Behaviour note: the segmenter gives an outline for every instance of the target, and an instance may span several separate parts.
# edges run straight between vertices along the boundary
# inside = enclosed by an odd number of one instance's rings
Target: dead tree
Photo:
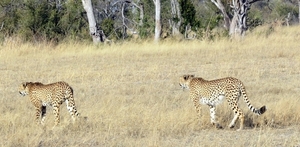
[[[139,33],[137,27],[143,25],[144,13],[144,8],[143,3],[138,1],[136,3],[135,0],[117,0],[113,1],[96,1],[94,10],[96,18],[97,24],[102,24],[103,20],[107,20],[108,19],[113,21],[113,30],[109,30],[112,32],[106,32],[107,37],[115,37],[118,39],[124,39],[128,37],[129,36],[138,36]],[[139,21],[134,21],[137,16]],[[128,12],[129,12],[133,15],[128,16]]]
[[[211,0],[217,7],[222,13],[222,14],[224,18],[224,25],[225,29],[229,30],[229,34],[231,37],[244,36],[245,33],[248,28],[246,22],[247,18],[248,10],[250,10],[251,4],[261,0],[232,0],[230,5],[232,10],[233,10],[233,16],[231,19],[229,16],[225,9],[225,8],[221,0]]]
[[[223,16],[224,22],[224,28],[228,30],[230,29],[230,25],[231,21],[229,15],[228,15],[224,6],[222,2],[220,1],[222,0],[211,0],[212,4],[213,2],[214,4],[221,12]]]
[[[180,7],[179,6],[178,0],[171,0],[171,6],[172,20],[169,20],[170,27],[172,28],[172,35],[176,35],[180,34],[179,28],[180,28],[182,20],[181,19]]]
[[[298,13],[299,25],[300,23],[300,0],[298,0],[298,9],[299,15]]]
[[[130,35],[137,34],[138,34],[138,33],[134,27],[129,27],[126,22],[128,22],[126,21],[133,23],[131,24],[136,24],[140,26],[144,25],[143,24],[144,12],[143,5],[141,2],[139,5],[135,3],[131,0],[123,0],[125,1],[120,0],[122,1],[117,1],[115,4],[119,2],[122,2],[122,7],[121,12],[123,28],[124,28],[123,34],[127,34],[125,35],[129,34],[127,33],[128,31]],[[130,4],[135,7],[138,8],[140,13],[139,18],[139,23],[136,23],[136,22],[125,17],[124,13],[125,11],[125,4]],[[123,39],[124,39],[124,35],[123,35]]]
[[[140,9],[140,17],[139,26],[142,26],[143,25],[144,13],[144,7],[143,3],[140,3],[138,8]]]
[[[161,20],[160,22],[161,14],[161,7],[160,0],[153,0],[153,1],[155,5],[155,32],[154,41],[157,42],[159,41],[161,32]]]
[[[106,38],[105,35],[103,31],[98,29],[95,19],[93,11],[93,9],[92,5],[91,0],[82,0],[82,3],[85,10],[86,11],[89,25],[90,34],[92,37],[94,43],[103,42],[104,42]]]

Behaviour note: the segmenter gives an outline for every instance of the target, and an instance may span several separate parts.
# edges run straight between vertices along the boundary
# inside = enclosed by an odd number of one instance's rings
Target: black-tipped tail
[[[266,106],[261,107],[259,110],[257,110],[256,114],[260,115],[266,112],[267,108],[266,110]]]

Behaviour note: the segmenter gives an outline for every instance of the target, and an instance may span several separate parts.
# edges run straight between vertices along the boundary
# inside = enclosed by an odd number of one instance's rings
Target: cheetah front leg
[[[222,129],[222,128],[221,124],[220,126],[216,119],[216,106],[210,105],[209,104],[210,110],[211,123],[214,125],[215,125],[216,128],[221,129]]]
[[[43,115],[43,110],[42,106],[43,106],[41,102],[39,101],[33,101],[33,105],[34,105],[36,111],[35,115],[36,117],[35,118],[36,124],[39,124],[37,125],[41,124],[41,120],[39,119],[41,119],[41,115]]]
[[[58,104],[53,104],[53,112],[55,116],[55,123],[53,127],[53,128],[59,124],[60,120],[60,116],[59,115],[60,109]]]
[[[201,106],[199,102],[199,100],[200,99],[196,98],[193,100],[196,111],[199,118],[201,120],[202,115],[201,110]]]
[[[41,107],[35,107],[36,109],[36,118],[35,119],[37,124],[38,124],[42,123],[40,122],[41,112],[41,110],[42,112]]]

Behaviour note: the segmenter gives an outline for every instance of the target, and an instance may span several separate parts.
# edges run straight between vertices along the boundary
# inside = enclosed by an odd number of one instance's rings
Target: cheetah
[[[55,115],[55,124],[53,128],[60,123],[60,118],[59,113],[60,109],[60,105],[64,102],[66,102],[67,108],[72,117],[73,121],[75,121],[75,117],[79,116],[79,114],[75,106],[75,103],[73,95],[73,90],[66,82],[60,81],[62,82],[58,82],[49,84],[43,84],[39,82],[25,82],[20,85],[19,89],[19,93],[23,96],[29,95],[30,100],[31,102],[34,106],[36,110],[36,121],[39,125],[40,122],[43,126],[45,121],[46,113],[46,106],[52,106],[54,115]],[[41,121],[38,120],[41,118]]]
[[[216,110],[216,105],[220,104],[225,99],[226,99],[234,113],[234,117],[228,127],[233,128],[237,120],[240,119],[240,128],[237,130],[242,130],[244,126],[244,116],[243,112],[239,109],[238,105],[238,101],[241,95],[247,104],[248,108],[254,113],[258,115],[262,114],[266,111],[266,107],[264,106],[259,109],[254,108],[250,103],[247,97],[245,88],[242,82],[238,79],[232,77],[228,77],[209,81],[204,79],[200,77],[196,77],[193,75],[185,75],[180,77],[180,81],[179,85],[184,89],[190,89],[190,97],[193,101],[195,107],[199,117],[201,117],[201,111],[200,104],[205,104],[209,106],[210,111],[211,123],[217,127],[215,128],[223,128],[218,123],[215,116]]]

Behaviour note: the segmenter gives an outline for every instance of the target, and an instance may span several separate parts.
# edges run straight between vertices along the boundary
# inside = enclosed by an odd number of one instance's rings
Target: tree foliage
[[[60,0],[61,4],[57,4],[55,0],[0,0],[0,39],[9,36],[21,36],[24,40],[31,41],[38,41],[42,40],[58,42],[67,38],[74,39],[89,39],[90,37],[87,18],[81,2],[76,0]],[[104,32],[108,37],[117,40],[123,40],[129,38],[128,31],[137,33],[141,39],[153,37],[155,25],[155,7],[152,0],[102,0],[104,1],[93,0],[94,12],[97,24]],[[188,27],[197,34],[197,38],[207,37],[214,29],[222,27],[223,23],[222,15],[212,2],[208,0],[178,0],[180,7],[182,24],[181,22],[180,31],[183,35]],[[281,0],[267,1],[263,0],[253,4],[247,18],[247,24],[250,30],[260,25],[271,23],[276,20],[290,21],[290,25],[298,23],[298,0],[293,0],[287,1]],[[171,14],[171,0],[161,0],[161,21],[163,33],[171,34],[171,26],[170,21],[179,21],[179,18],[174,18]],[[223,1],[230,17],[232,14],[229,3]],[[141,23],[139,6],[143,6],[143,14],[142,23]]]
[[[3,25],[3,30],[1,30],[1,35],[10,36],[16,34],[20,35],[24,40],[31,41],[41,41],[39,40],[53,41],[57,42],[64,39],[66,37],[83,38],[89,34],[85,31],[87,23],[83,17],[82,10],[82,6],[75,1],[70,0],[62,6],[58,6],[55,2],[50,2],[47,0],[18,0],[20,1],[9,2],[1,2],[3,17],[1,17]]]
[[[120,34],[119,33],[115,33],[118,31],[114,29],[114,21],[110,18],[106,18],[101,22],[100,26],[101,28],[104,32],[106,34],[113,37],[110,38],[119,38]]]
[[[34,1],[36,0],[28,0],[24,5],[22,16],[20,20],[20,26],[19,33],[20,31],[22,36],[23,35],[25,39],[32,40],[36,41],[41,39],[56,40],[60,39],[60,36],[63,35],[62,29],[59,26],[59,19],[60,19],[62,15],[55,7],[55,6],[50,5],[46,0]]]
[[[59,24],[64,32],[65,30],[65,35],[72,38],[80,38],[85,39],[89,37],[89,32],[87,28],[88,25],[86,19],[84,15],[85,13],[83,10],[81,2],[77,0],[69,0],[68,3],[67,2],[62,10],[63,14],[60,20]]]
[[[1,9],[0,18],[0,24],[1,32],[3,35],[10,36],[12,35],[18,30],[19,26],[18,27],[19,20],[21,16],[19,13],[18,8],[22,8],[21,0],[3,0],[1,1],[0,2],[0,11]]]
[[[179,0],[180,7],[182,18],[183,16],[183,24],[181,28],[181,32],[183,33],[185,29],[186,26],[190,25],[192,29],[192,30],[196,30],[200,25],[200,21],[196,18],[196,10],[194,5],[191,0]]]

